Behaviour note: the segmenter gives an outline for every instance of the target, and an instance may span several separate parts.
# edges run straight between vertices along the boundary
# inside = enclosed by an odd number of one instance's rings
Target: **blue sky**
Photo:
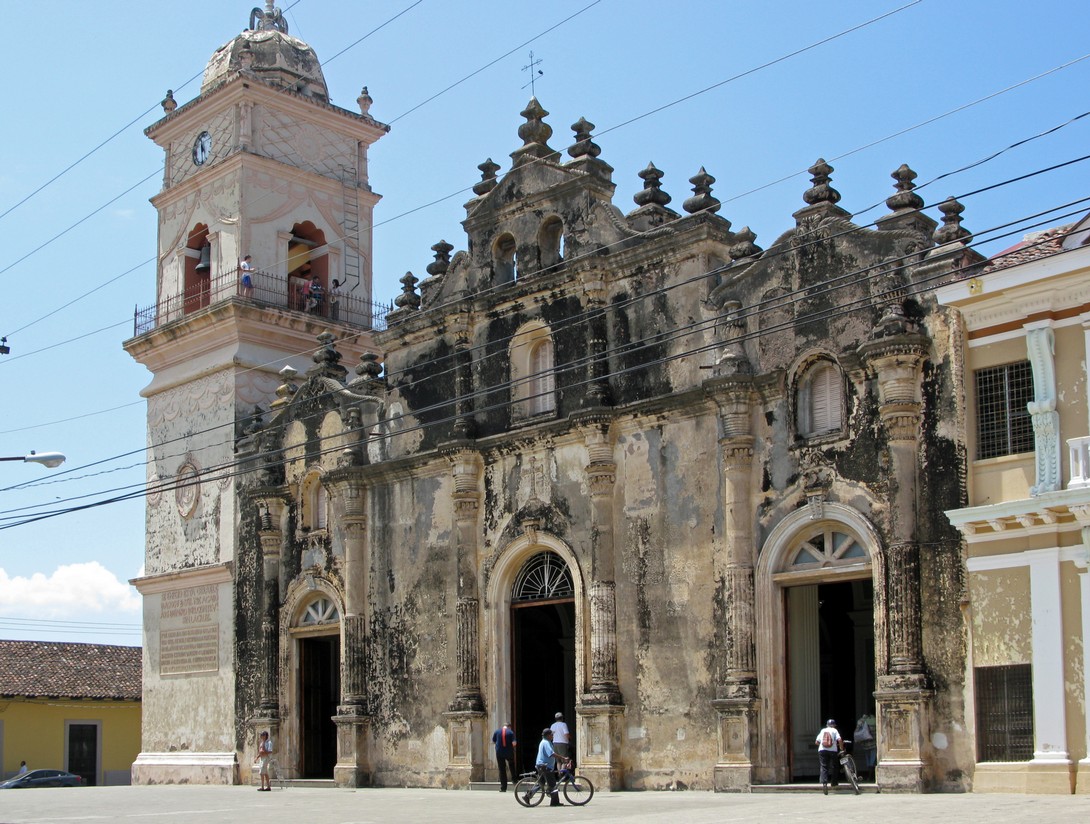
[[[964,193],[964,226],[987,237],[985,254],[1010,246],[1035,222],[1056,226],[1090,210],[1086,202],[1026,219],[1089,195],[1088,160],[976,194],[966,194],[1090,154],[1090,96],[1090,10],[1069,0],[945,2],[719,0],[537,0],[368,0],[282,0],[292,32],[317,50],[334,103],[352,109],[363,84],[375,99],[370,113],[393,128],[370,152],[370,183],[383,197],[376,211],[374,297],[389,302],[407,269],[421,276],[440,238],[464,249],[463,206],[487,156],[508,169],[526,101],[530,50],[542,61],[536,89],[560,151],[572,143],[569,126],[582,116],[593,122],[603,158],[615,168],[616,205],[627,212],[649,161],[664,171],[663,186],[679,209],[700,166],[718,179],[713,188],[734,228],[749,225],[764,248],[789,227],[809,182],[805,170],[820,156],[831,162],[842,205],[863,225],[884,213],[884,206],[864,212],[893,193],[890,172],[907,162],[925,184],[1054,128],[1062,127],[921,190],[928,205]],[[35,513],[96,503],[144,481],[145,409],[139,393],[151,376],[121,349],[133,332],[132,309],[154,302],[155,211],[148,201],[160,189],[162,157],[142,130],[162,115],[158,104],[169,87],[180,104],[194,98],[208,56],[246,27],[255,0],[191,0],[184,4],[64,1],[7,15],[0,167],[0,273],[5,285],[0,324],[12,353],[0,358],[4,414],[0,420],[0,457],[57,449],[70,457],[60,470],[0,462],[0,528]],[[127,583],[143,566],[143,502],[136,499],[0,529],[0,637],[139,644],[139,598]],[[1011,222],[1006,239],[984,231]]]

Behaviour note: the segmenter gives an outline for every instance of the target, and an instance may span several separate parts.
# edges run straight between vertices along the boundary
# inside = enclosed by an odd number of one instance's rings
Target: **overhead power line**
[[[124,488],[106,491],[123,493],[112,498],[82,505],[25,516],[7,516],[1,519],[10,522],[0,526],[5,529],[46,518],[141,497],[146,494],[181,488],[195,483],[232,477],[251,470],[230,471],[249,461],[249,459],[206,469],[200,480],[189,483],[165,482],[152,487],[124,493]],[[749,339],[776,332],[800,322],[813,322],[817,320],[828,320],[840,315],[857,310],[864,305],[870,305],[877,296],[868,295],[858,301],[833,307],[828,310],[801,318],[793,318],[773,328],[764,328],[742,336],[741,340]],[[619,375],[721,348],[724,342],[715,341],[617,370],[611,370],[610,377],[615,377]],[[891,261],[884,261],[864,269],[832,279],[831,284],[826,291],[833,291],[852,284],[836,283],[853,276],[856,282],[867,277],[874,269],[888,265]],[[926,281],[912,284],[907,288],[912,295],[920,294],[931,288],[931,283],[948,281],[955,270],[940,270]],[[457,417],[453,415],[443,419],[420,424],[375,437],[389,437],[405,434],[419,428],[449,424]],[[584,367],[588,359],[584,358],[558,367],[556,371],[560,373]],[[508,389],[517,382],[510,382],[506,385],[489,387],[472,394],[485,395]],[[637,348],[661,345],[662,341],[654,335],[650,340],[639,340]],[[490,407],[473,409],[473,414],[486,413],[489,409],[509,405],[511,400],[505,400]],[[791,303],[811,295],[804,290],[795,294]],[[694,328],[682,329],[676,338],[694,334]],[[723,319],[725,315],[718,318],[689,325],[700,326]],[[455,398],[432,407],[452,406]],[[589,378],[572,385],[577,387],[593,381]],[[341,443],[325,452],[335,451],[344,447]],[[315,442],[321,443],[326,438],[316,438]],[[413,410],[415,416],[424,410]],[[754,314],[765,309],[753,309]],[[1076,202],[1083,203],[1090,198]]]

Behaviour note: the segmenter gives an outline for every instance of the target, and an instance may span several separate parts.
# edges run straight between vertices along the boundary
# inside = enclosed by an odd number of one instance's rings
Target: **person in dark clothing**
[[[506,792],[509,772],[511,782],[515,782],[518,775],[516,767],[515,750],[517,743],[515,733],[511,726],[509,721],[493,733],[492,739],[495,749],[501,785],[500,792]]]

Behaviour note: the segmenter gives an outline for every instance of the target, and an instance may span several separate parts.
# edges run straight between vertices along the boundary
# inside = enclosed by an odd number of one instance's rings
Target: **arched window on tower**
[[[521,327],[512,338],[510,350],[510,360],[512,411],[512,422],[519,422],[538,417],[555,414],[556,407],[554,347],[549,327],[541,321],[531,321]]]
[[[538,244],[540,265],[543,270],[556,265],[563,260],[563,247],[564,243],[563,224],[559,217],[551,216],[542,223],[538,236]]]
[[[211,273],[211,248],[208,237],[209,231],[206,224],[198,223],[190,230],[186,245],[184,261],[184,281],[183,314],[188,314],[208,306],[210,301]]]
[[[844,396],[842,375],[835,363],[825,359],[819,359],[807,368],[798,382],[797,393],[797,418],[798,432],[801,436],[809,438],[836,434],[842,430]]]
[[[501,284],[514,282],[518,277],[517,264],[516,243],[514,237],[510,233],[505,233],[496,240],[493,246],[493,260],[494,284]]]
[[[288,262],[288,305],[290,309],[322,315],[328,315],[328,306],[324,298],[330,286],[329,265],[329,255],[324,232],[319,229],[310,220],[293,225],[288,242],[287,256]],[[319,289],[316,300],[311,298],[310,287],[314,277],[318,278]]]
[[[302,483],[300,499],[301,511],[301,523],[304,528],[311,531],[322,531],[328,528],[328,492],[322,483],[319,471],[313,470],[307,474]]]

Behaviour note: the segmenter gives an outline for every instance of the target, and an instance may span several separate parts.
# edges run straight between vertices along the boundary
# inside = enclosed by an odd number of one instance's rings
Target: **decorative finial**
[[[661,179],[664,173],[654,166],[653,162],[649,162],[648,166],[637,175],[644,181],[644,188],[638,191],[633,197],[634,202],[640,207],[652,204],[664,206],[671,202],[672,198],[669,194],[661,190]]]
[[[745,226],[735,234],[735,243],[727,250],[733,262],[753,257],[760,254],[763,250],[759,246],[754,243],[756,236],[748,226]]]
[[[173,95],[173,91],[168,89],[164,98],[161,102],[161,106],[166,114],[169,114],[177,108],[177,103]]]
[[[888,208],[894,212],[908,209],[915,210],[921,209],[924,205],[923,199],[913,191],[915,187],[914,179],[919,175],[906,164],[902,164],[898,169],[891,173],[891,177],[895,180],[895,193],[885,201]]]
[[[251,12],[249,29],[255,31],[278,31],[284,34],[289,34],[288,25],[281,11],[276,8],[273,0],[266,0],[265,11],[255,7]]]
[[[276,390],[277,399],[270,404],[271,408],[275,409],[283,406],[289,403],[292,397],[296,393],[297,388],[292,382],[298,371],[289,365],[285,365],[278,373],[282,380],[284,381]]]
[[[435,260],[426,267],[427,273],[434,278],[445,274],[450,264],[450,253],[454,247],[443,239],[431,247],[435,254]]]
[[[601,148],[593,142],[591,135],[596,126],[582,117],[570,127],[575,133],[575,143],[567,151],[572,158],[588,157],[597,158],[601,152]]]
[[[693,184],[694,196],[685,200],[682,207],[691,214],[702,212],[713,214],[721,209],[721,202],[711,194],[711,185],[717,180],[701,167],[698,173],[688,180]]]
[[[382,372],[382,366],[376,353],[370,352],[365,352],[360,357],[360,362],[355,368],[356,374],[363,378],[373,380],[378,380]]]
[[[814,165],[807,170],[812,176],[811,181],[812,187],[802,194],[804,201],[809,205],[814,205],[820,203],[836,204],[841,198],[841,194],[830,185],[830,174],[835,170],[823,158],[819,158]]]
[[[492,190],[497,184],[496,172],[500,169],[499,165],[493,162],[491,158],[487,158],[483,163],[479,164],[477,168],[482,172],[482,177],[481,181],[474,185],[472,190],[477,196],[482,196]]]
[[[952,242],[965,241],[972,238],[972,234],[961,226],[962,221],[961,214],[966,208],[952,196],[939,204],[938,209],[943,215],[943,225],[934,233],[933,238],[936,243],[941,246]]]
[[[342,355],[336,349],[334,344],[336,339],[332,332],[326,331],[318,334],[317,339],[321,345],[313,354],[312,359],[316,366],[311,369],[309,373],[317,372],[327,375],[341,377],[346,373],[345,369],[339,365]]]
[[[360,110],[362,114],[367,114],[373,102],[373,98],[369,94],[367,86],[364,86],[357,100]]]
[[[403,292],[395,298],[394,302],[398,309],[407,310],[415,310],[419,308],[420,304],[420,297],[415,291],[415,286],[418,280],[409,270],[400,280],[403,285]]]
[[[556,159],[559,154],[546,144],[553,132],[551,127],[542,119],[550,113],[541,106],[536,97],[532,97],[524,110],[520,114],[527,120],[518,128],[518,135],[524,141],[524,145],[511,155],[515,166],[522,165],[536,159]]]
[[[521,89],[525,89],[528,85],[531,89],[532,98],[536,96],[535,85],[536,77],[543,75],[543,71],[536,68],[541,62],[541,59],[535,59],[534,53],[531,49],[529,53],[529,58],[530,62],[526,65],[522,67],[521,71],[529,71],[530,79]]]

